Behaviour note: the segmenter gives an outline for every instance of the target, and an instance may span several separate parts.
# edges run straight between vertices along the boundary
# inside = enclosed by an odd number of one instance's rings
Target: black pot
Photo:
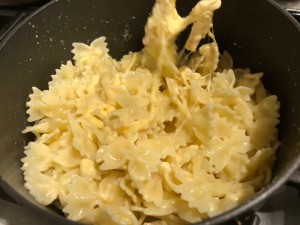
[[[61,64],[72,57],[70,52],[73,41],[89,43],[94,39],[100,36],[106,36],[111,55],[118,58],[131,50],[140,50],[142,46],[143,29],[155,0],[121,0],[117,1],[105,0],[55,0],[46,5],[12,31],[0,46],[0,165],[1,185],[16,201],[52,219],[53,223],[66,224],[76,224],[65,219],[49,207],[44,207],[36,203],[24,187],[23,175],[20,169],[24,146],[30,138],[21,134],[26,125],[25,103],[33,85],[42,89],[46,88],[51,75]],[[281,105],[281,121],[279,127],[279,137],[282,144],[278,152],[271,183],[241,205],[220,215],[196,224],[217,224],[238,217],[255,209],[286,182],[296,170],[300,162],[300,27],[298,23],[276,4],[270,0],[223,0],[223,7],[215,14],[215,34],[222,50],[226,49],[233,57],[235,67],[249,67],[255,72],[263,71],[266,88],[272,93],[278,95]],[[190,9],[195,1],[186,1],[182,0],[177,2],[181,12]],[[126,29],[134,36],[130,39],[125,39],[121,36]]]

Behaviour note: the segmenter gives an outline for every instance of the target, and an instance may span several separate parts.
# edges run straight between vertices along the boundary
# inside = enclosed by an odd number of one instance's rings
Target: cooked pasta
[[[74,43],[72,51],[74,55],[73,61],[69,61],[58,69],[49,84],[48,90],[39,90],[35,86],[27,104],[28,121],[34,124],[25,128],[24,133],[31,132],[37,137],[25,147],[25,156],[22,160],[25,180],[25,186],[37,201],[44,205],[57,204],[69,219],[89,224],[122,225],[153,225],[188,224],[219,214],[240,204],[270,182],[272,166],[278,144],[276,126],[279,122],[279,104],[277,97],[268,93],[261,82],[262,73],[253,73],[248,69],[234,69],[231,57],[226,53],[220,56],[217,43],[211,30],[213,12],[220,7],[220,0],[200,0],[187,17],[180,17],[175,9],[176,0],[157,0],[145,29],[144,48],[141,52],[131,52],[118,61],[110,57],[104,36],[97,39],[88,45],[81,43]],[[188,25],[192,25],[191,33],[184,48],[194,53],[186,58],[176,47],[175,41],[178,36]],[[199,42],[208,36],[212,41],[198,47]]]

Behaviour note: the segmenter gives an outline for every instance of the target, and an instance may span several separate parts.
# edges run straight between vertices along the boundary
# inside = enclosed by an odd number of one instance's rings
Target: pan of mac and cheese
[[[0,45],[1,107],[0,167],[1,185],[17,202],[42,214],[59,224],[132,225],[205,224],[219,224],[252,212],[285,183],[298,168],[300,160],[300,104],[299,99],[300,89],[300,28],[296,21],[275,3],[269,0],[238,1],[204,0],[108,1],[59,0],[50,2],[24,20]]]

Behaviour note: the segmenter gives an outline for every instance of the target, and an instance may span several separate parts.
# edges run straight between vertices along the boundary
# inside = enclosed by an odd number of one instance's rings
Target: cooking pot
[[[67,220],[56,210],[52,207],[45,207],[37,203],[29,194],[24,185],[20,159],[24,156],[23,149],[32,136],[20,134],[22,130],[28,125],[26,121],[26,102],[33,86],[45,89],[50,77],[61,64],[72,58],[71,51],[73,42],[81,42],[88,43],[100,36],[106,36],[111,55],[118,58],[130,51],[141,50],[145,24],[155,0],[121,0],[117,1],[105,0],[53,0],[37,11],[18,26],[8,35],[0,46],[0,182],[2,187],[19,203],[53,220],[53,224],[77,224]],[[218,224],[240,216],[257,209],[264,201],[284,184],[298,168],[300,160],[300,28],[298,23],[274,2],[270,0],[223,0],[223,6],[214,16],[214,31],[221,50],[227,50],[232,55],[235,67],[250,67],[253,72],[264,71],[263,81],[267,89],[273,94],[277,95],[281,103],[281,113],[279,129],[279,138],[282,143],[277,153],[277,158],[273,172],[272,182],[239,206],[226,212],[196,224]],[[188,1],[178,0],[178,11],[183,15],[195,4],[195,0]],[[131,33],[133,38],[124,38],[125,31]]]

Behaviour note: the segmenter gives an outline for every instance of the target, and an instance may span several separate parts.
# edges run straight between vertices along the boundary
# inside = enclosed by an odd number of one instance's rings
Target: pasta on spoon
[[[104,36],[96,39],[89,45],[74,42],[74,59],[61,66],[52,77],[48,90],[39,90],[35,86],[27,104],[28,121],[34,124],[25,128],[24,133],[31,132],[37,137],[25,147],[25,156],[22,160],[26,187],[36,200],[45,205],[56,203],[69,219],[89,224],[124,225],[156,225],[193,223],[219,214],[240,204],[270,182],[272,167],[278,145],[276,126],[279,122],[279,104],[277,97],[268,93],[261,82],[262,73],[252,74],[249,69],[234,69],[232,60],[227,53],[220,56],[216,39],[211,31],[213,14],[221,5],[221,0],[200,0],[186,17],[182,17],[177,13],[175,0],[157,0],[145,28],[144,47],[140,52],[131,52],[118,61],[110,56]],[[183,48],[193,53],[185,57],[175,43],[178,35],[191,25],[191,32]],[[199,45],[200,41],[207,37],[212,41]]]

